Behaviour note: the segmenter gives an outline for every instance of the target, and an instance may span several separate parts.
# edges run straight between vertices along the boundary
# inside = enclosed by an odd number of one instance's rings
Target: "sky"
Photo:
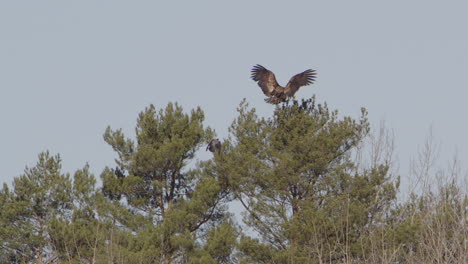
[[[468,1],[401,0],[389,1],[181,1],[46,1],[24,1],[0,1],[0,182],[8,183],[23,173],[25,166],[35,166],[39,152],[48,150],[53,154],[59,153],[63,161],[63,171],[72,173],[87,163],[97,177],[106,166],[115,167],[115,154],[102,138],[106,127],[121,128],[128,137],[133,137],[137,114],[151,104],[163,109],[169,102],[177,102],[187,111],[200,105],[205,112],[207,126],[214,128],[220,138],[228,137],[228,127],[237,114],[236,109],[243,97],[263,116],[271,115],[274,107],[265,103],[261,89],[249,78],[252,65],[260,64],[273,71],[279,83],[285,85],[292,75],[310,68],[318,72],[316,84],[299,89],[296,98],[306,98],[316,95],[317,101],[339,111],[341,116],[348,115],[358,119],[361,107],[368,109],[370,122],[375,127],[383,120],[395,135],[396,153],[402,175],[407,174],[409,160],[416,155],[431,127],[441,150],[439,160],[448,162],[456,151],[462,163],[468,159],[468,121],[468,33]],[[210,158],[206,152],[200,152],[199,159]]]

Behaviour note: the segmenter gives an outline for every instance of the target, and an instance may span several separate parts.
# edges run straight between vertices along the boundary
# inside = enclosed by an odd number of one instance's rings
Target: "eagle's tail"
[[[276,104],[274,105],[281,103],[285,101],[286,100],[279,97],[273,96],[272,96],[267,98],[266,97],[265,102],[272,104]]]

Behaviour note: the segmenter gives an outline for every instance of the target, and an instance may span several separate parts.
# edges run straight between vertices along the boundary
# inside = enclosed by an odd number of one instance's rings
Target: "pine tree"
[[[198,247],[197,236],[202,227],[223,219],[224,209],[222,201],[225,196],[215,177],[204,177],[187,168],[195,156],[195,152],[213,136],[211,129],[203,127],[204,113],[200,108],[191,111],[190,115],[184,113],[182,107],[176,104],[169,103],[165,109],[157,112],[153,105],[141,112],[137,120],[136,133],[136,141],[126,138],[120,130],[107,129],[104,135],[105,141],[111,145],[119,157],[116,161],[118,166],[114,169],[106,169],[102,174],[104,194],[111,199],[118,201],[130,212],[130,216],[117,218],[118,223],[134,234],[127,237],[131,241],[133,249],[128,245],[124,247],[129,257],[127,264],[134,259],[145,259],[145,263],[183,261],[187,261],[187,257]],[[133,215],[143,217],[138,221],[131,221]]]
[[[316,105],[314,98],[299,102],[295,100],[277,107],[271,118],[259,118],[253,109],[249,109],[245,101],[238,107],[239,115],[230,128],[231,138],[223,143],[224,153],[216,156],[214,161],[205,165],[204,171],[224,182],[234,196],[243,206],[246,211],[244,220],[247,225],[256,230],[261,240],[244,237],[239,246],[247,262],[270,263],[304,263],[320,259],[332,264],[347,257],[348,252],[360,255],[359,241],[366,228],[374,223],[376,215],[382,212],[395,197],[395,189],[387,174],[388,168],[385,164],[359,172],[349,157],[353,150],[362,141],[369,131],[369,126],[364,108],[359,121],[349,117],[339,118],[337,111],[330,111],[326,105]]]
[[[73,184],[70,195],[73,201],[71,213],[64,217],[54,217],[49,223],[52,243],[58,254],[58,260],[68,263],[104,263],[109,259],[107,251],[106,243],[112,240],[111,231],[113,227],[113,218],[108,211],[113,207],[103,195],[100,189],[96,189],[96,178],[90,173],[88,164],[84,168],[76,171],[73,176]]]
[[[40,153],[37,164],[15,179],[11,187],[5,184],[0,191],[0,263],[246,263],[418,263],[422,262],[466,263],[467,195],[453,177],[434,192],[430,190],[421,195],[412,194],[407,202],[396,203],[399,180],[394,181],[389,173],[389,164],[376,158],[367,167],[355,164],[352,158],[370,131],[365,108],[359,118],[342,117],[326,105],[317,104],[313,99],[298,101],[292,100],[276,107],[271,116],[261,119],[245,100],[238,107],[239,114],[230,127],[230,135],[214,152],[211,160],[194,163],[196,152],[214,136],[214,131],[203,126],[204,114],[199,107],[186,115],[180,106],[171,103],[157,112],[153,104],[141,112],[137,120],[135,140],[126,138],[120,130],[106,129],[104,139],[118,154],[115,169],[106,168],[101,175],[103,186],[99,189],[88,165],[70,175],[62,172],[60,155],[52,156],[47,152]],[[244,209],[244,224],[251,228],[242,233],[225,207],[229,201],[237,201]]]
[[[61,173],[61,160],[59,155],[51,156],[48,152],[44,152],[39,155],[39,160],[36,166],[31,168],[26,168],[24,174],[14,179],[12,192],[5,184],[0,194],[0,238],[1,254],[5,261],[12,263],[46,263],[59,258],[51,233],[50,223],[57,217],[65,217],[71,213],[72,203],[71,191],[72,185],[69,175]]]

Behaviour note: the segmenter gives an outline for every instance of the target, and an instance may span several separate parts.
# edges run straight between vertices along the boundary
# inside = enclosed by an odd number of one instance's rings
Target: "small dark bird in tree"
[[[213,139],[209,142],[207,146],[206,151],[215,152],[215,151],[219,152],[221,148],[221,143],[218,138],[217,139]]]
[[[315,70],[309,69],[301,73],[294,75],[289,81],[285,87],[280,86],[277,82],[274,73],[260,65],[256,64],[253,68],[251,72],[252,73],[251,78],[258,83],[264,94],[269,97],[264,100],[268,103],[274,104],[278,104],[287,100],[287,98],[292,97],[297,92],[300,87],[312,84],[315,80],[316,76]]]

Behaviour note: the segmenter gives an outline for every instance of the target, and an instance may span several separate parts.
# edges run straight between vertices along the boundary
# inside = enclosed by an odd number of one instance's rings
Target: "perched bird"
[[[206,151],[210,150],[209,151],[211,152],[220,151],[221,147],[221,141],[220,143],[219,139],[212,139],[208,144],[206,148]]]
[[[302,86],[310,85],[315,81],[316,75],[315,70],[309,69],[301,73],[294,75],[289,81],[285,87],[280,86],[277,82],[274,73],[269,70],[258,64],[253,67],[252,72],[251,78],[258,83],[263,92],[268,98],[264,99],[267,103],[276,104],[286,101],[286,99],[293,96],[298,90]]]

